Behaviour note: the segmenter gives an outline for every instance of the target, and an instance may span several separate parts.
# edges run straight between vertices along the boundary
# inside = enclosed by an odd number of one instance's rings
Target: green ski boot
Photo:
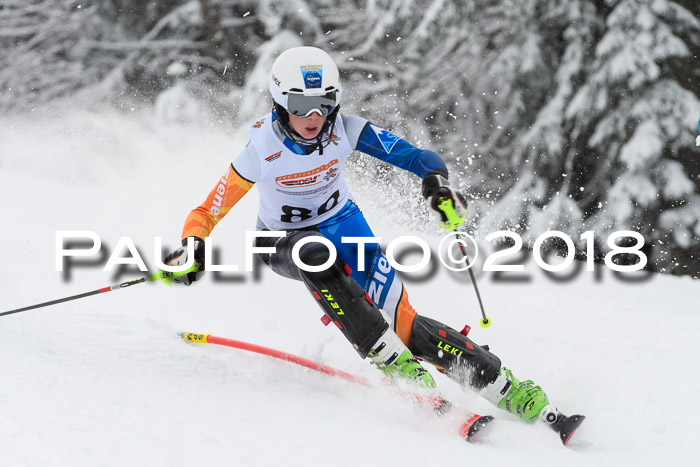
[[[546,424],[553,430],[558,433],[563,444],[567,445],[571,437],[586,418],[582,415],[566,416],[558,411],[556,407],[550,404],[547,396],[542,389],[530,380],[520,381],[514,377],[511,371],[502,367],[496,380],[488,385],[481,391],[481,395],[498,407],[516,415],[526,422],[534,423],[538,419]]]
[[[518,416],[524,421],[532,423],[537,420],[542,410],[549,405],[548,397],[540,387],[535,385],[531,380],[524,381],[520,381],[514,377],[511,371],[504,367],[500,370],[499,375],[496,380],[488,385],[481,391],[481,395],[498,407]]]
[[[430,374],[413,355],[400,338],[391,329],[387,329],[370,351],[368,355],[369,360],[393,380],[407,380],[415,382],[418,386],[429,388],[435,388],[436,384],[433,378]]]

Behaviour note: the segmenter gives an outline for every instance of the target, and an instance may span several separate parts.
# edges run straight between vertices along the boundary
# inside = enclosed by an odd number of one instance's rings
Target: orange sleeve
[[[182,240],[192,235],[203,239],[209,236],[211,232],[216,225],[228,212],[250,189],[254,184],[244,178],[230,165],[227,171],[209,194],[203,204],[192,210],[186,219],[182,234]]]

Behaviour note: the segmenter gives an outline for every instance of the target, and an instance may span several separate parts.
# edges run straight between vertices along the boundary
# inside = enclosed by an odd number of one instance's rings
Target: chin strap
[[[324,146],[322,143],[322,139],[323,131],[325,128],[325,123],[324,125],[324,129],[320,132],[317,138],[317,142],[314,148],[314,150],[317,146],[319,150],[319,155],[323,155],[323,152]]]
[[[331,143],[333,134],[335,128],[336,120],[339,110],[339,104],[329,115],[317,137],[317,141],[316,146],[319,150],[319,155],[323,155],[323,149]],[[323,136],[327,134],[328,135],[324,145]]]

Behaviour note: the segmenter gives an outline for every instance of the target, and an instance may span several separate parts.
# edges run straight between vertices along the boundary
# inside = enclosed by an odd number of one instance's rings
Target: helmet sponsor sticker
[[[308,65],[301,67],[301,71],[306,89],[316,89],[321,88],[322,78],[322,65]]]
[[[308,171],[280,176],[275,178],[276,184],[281,187],[286,188],[306,187],[316,185],[332,179],[337,176],[337,171],[338,159],[334,159],[329,163]]]

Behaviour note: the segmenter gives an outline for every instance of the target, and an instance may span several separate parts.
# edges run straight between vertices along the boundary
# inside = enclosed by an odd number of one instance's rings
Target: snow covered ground
[[[479,273],[480,293],[495,324],[487,329],[478,328],[479,309],[468,278],[440,272],[430,280],[407,285],[415,309],[460,329],[467,322],[473,327],[470,337],[489,346],[519,377],[540,383],[564,413],[584,413],[588,418],[568,450],[547,427],[523,425],[434,371],[442,393],[462,407],[498,417],[477,443],[465,444],[456,434],[458,419],[439,419],[379,390],[373,391],[284,362],[230,348],[183,343],[177,333],[185,331],[203,332],[281,349],[378,381],[379,374],[355,354],[336,329],[320,325],[321,313],[300,283],[284,280],[269,272],[228,274],[228,282],[214,282],[211,275],[193,287],[168,287],[154,283],[0,318],[0,466],[244,465],[248,466],[295,465],[512,465],[691,465],[700,454],[695,431],[700,402],[695,394],[700,378],[695,366],[699,352],[698,284],[687,278],[657,277],[640,283],[626,283],[604,269],[599,276],[583,271],[560,283],[546,276],[529,261],[526,273],[530,281],[503,282]],[[77,112],[47,120],[0,119],[0,203],[2,210],[3,267],[0,271],[0,312],[118,283],[141,274],[131,273],[116,277],[98,267],[73,269],[70,282],[55,270],[55,234],[56,230],[92,230],[112,249],[123,235],[134,239],[149,266],[153,267],[153,236],[161,236],[166,245],[177,245],[185,215],[201,202],[245,140],[244,132],[202,127],[157,126],[146,114],[132,117]],[[250,193],[216,229],[213,238],[222,249],[222,263],[243,265],[244,231],[254,229],[257,193]],[[392,222],[370,194],[354,192],[377,234],[388,240],[411,232]],[[439,237],[423,236],[436,246]]]

